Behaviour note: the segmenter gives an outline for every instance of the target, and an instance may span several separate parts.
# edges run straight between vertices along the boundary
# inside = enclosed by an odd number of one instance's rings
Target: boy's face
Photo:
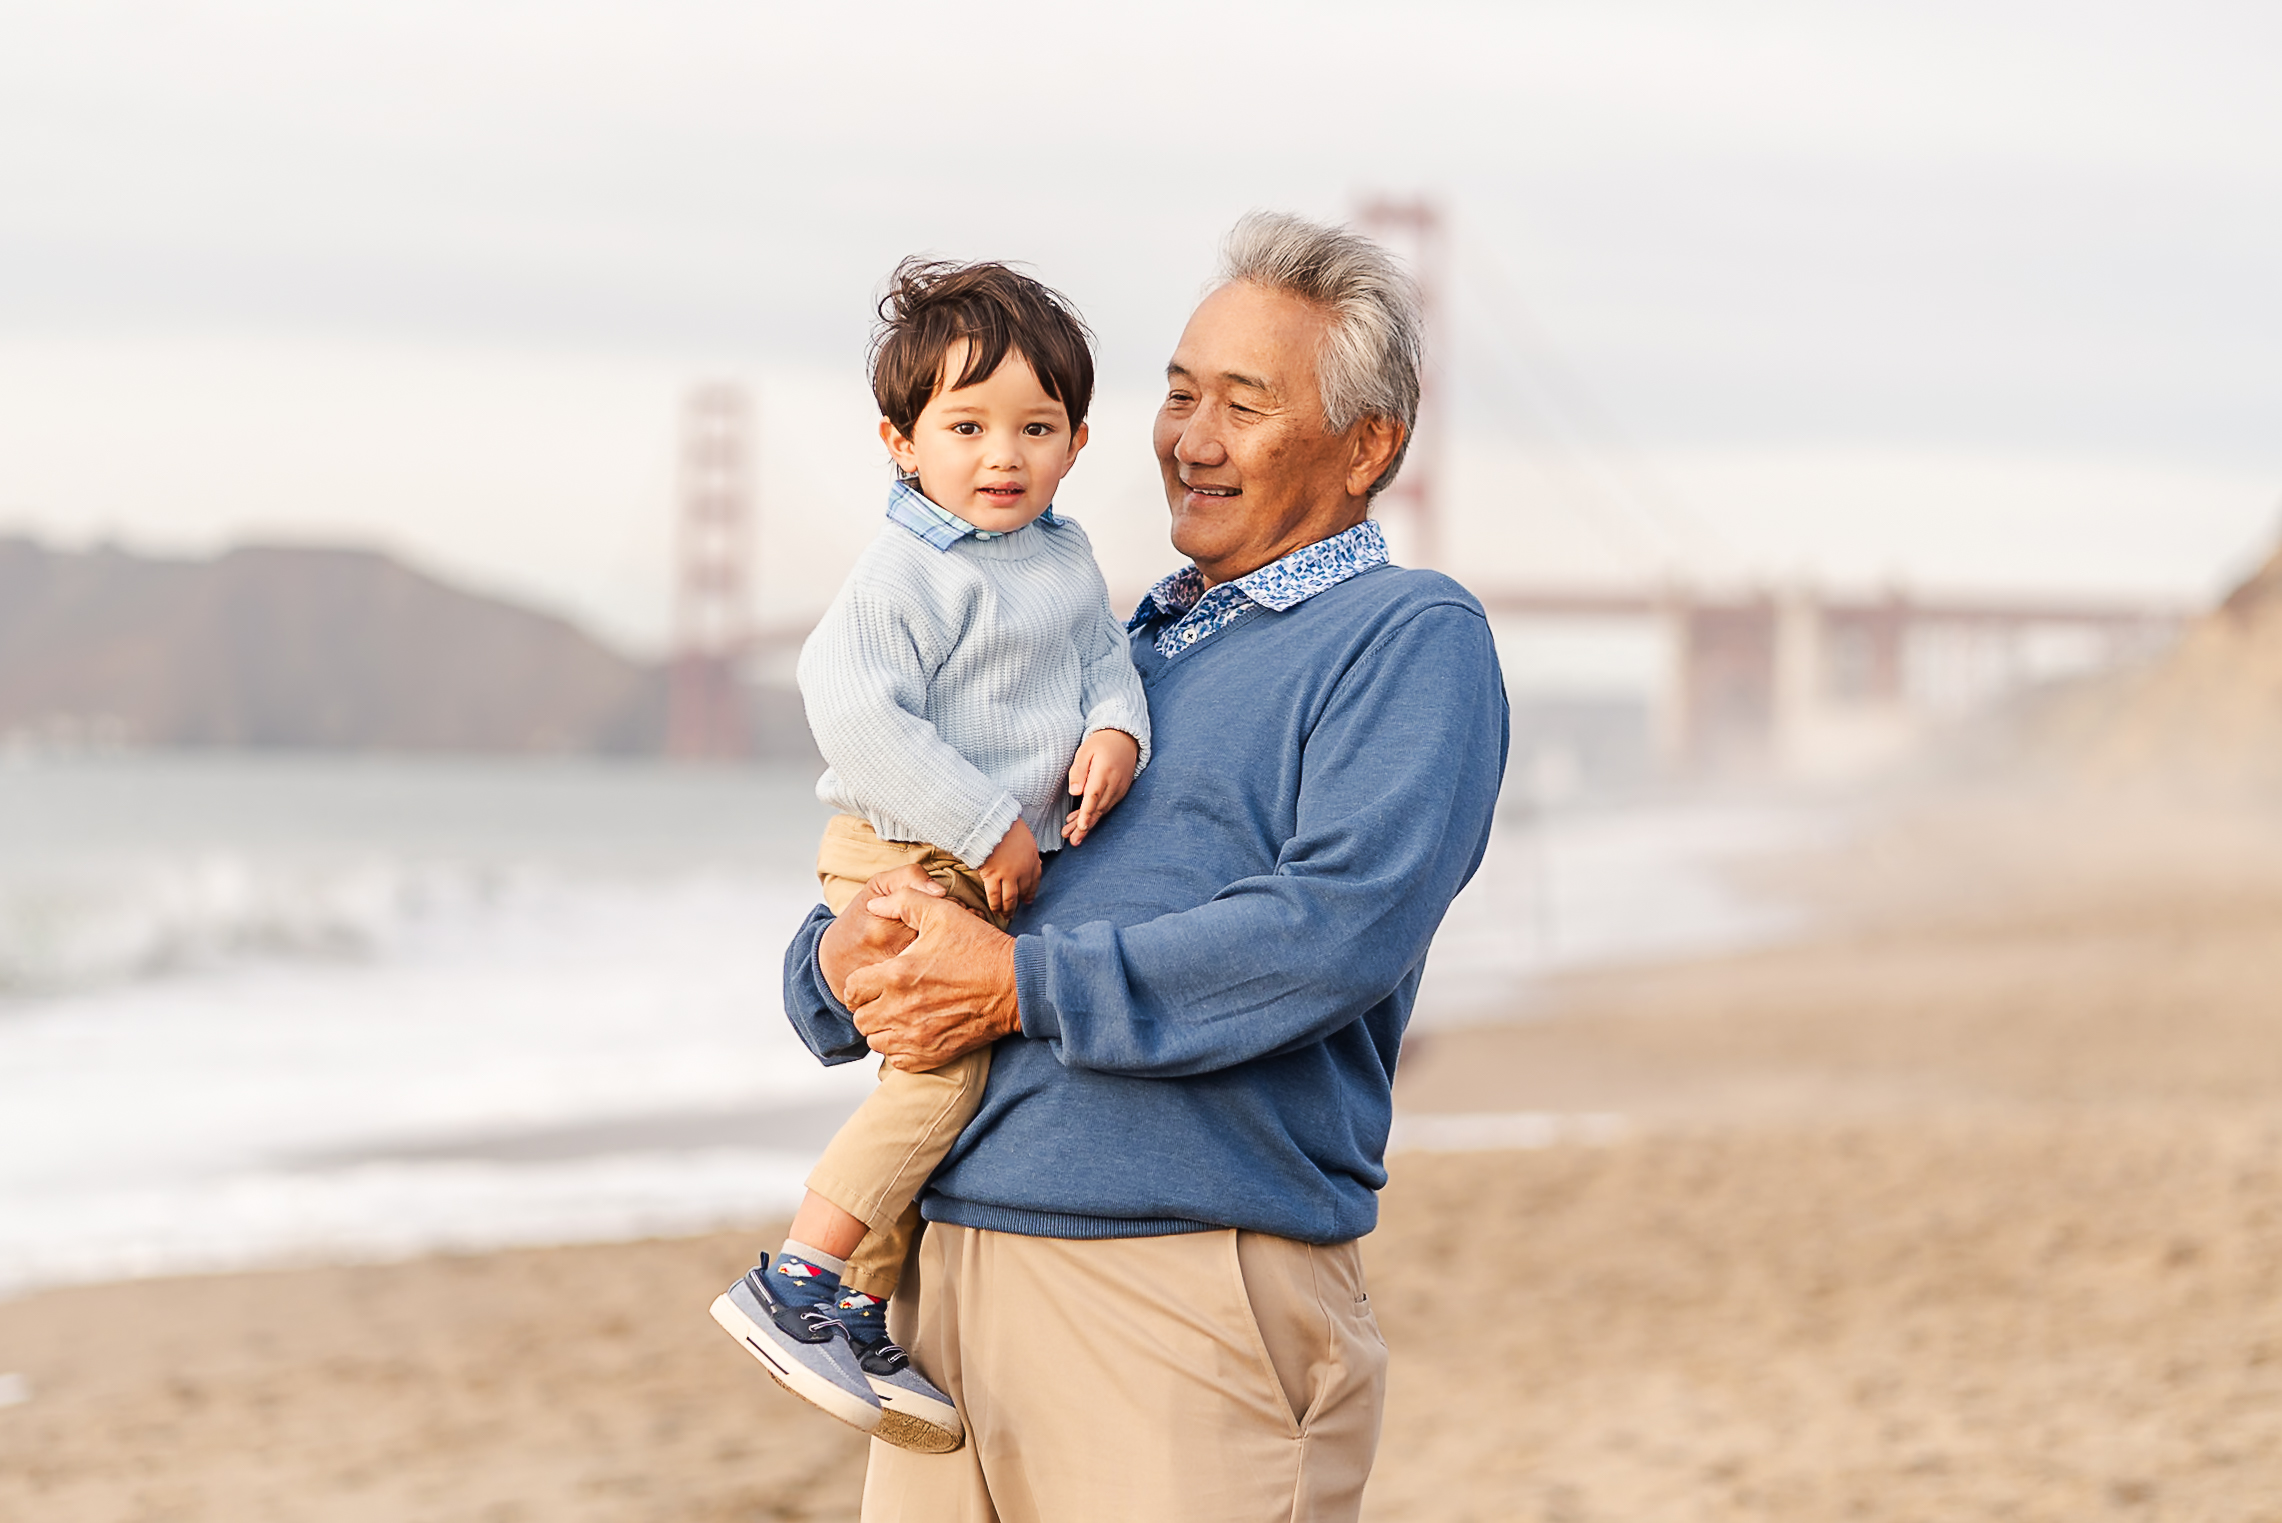
[[[1027,360],[1017,351],[1008,353],[991,377],[958,390],[938,390],[919,416],[908,439],[882,418],[881,435],[900,467],[918,473],[920,490],[932,501],[981,529],[1004,532],[1024,527],[1053,504],[1055,492],[1087,440],[1086,426],[1070,429],[1067,408],[1044,391]],[[962,339],[946,353],[944,375],[956,376],[963,366],[966,346]]]

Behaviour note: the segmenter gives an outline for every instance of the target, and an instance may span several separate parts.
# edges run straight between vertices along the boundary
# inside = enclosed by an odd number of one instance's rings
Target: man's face
[[[1339,435],[1326,432],[1314,364],[1327,325],[1323,311],[1299,297],[1236,283],[1208,295],[1191,317],[1167,370],[1168,386],[1152,435],[1170,507],[1172,543],[1215,584],[1233,579],[1363,520],[1370,475],[1357,476],[1358,436],[1364,424]]]

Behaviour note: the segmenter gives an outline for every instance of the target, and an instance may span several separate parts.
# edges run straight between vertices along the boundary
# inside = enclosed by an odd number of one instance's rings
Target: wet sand
[[[1830,927],[1808,944],[1677,966],[1572,977],[1532,1003],[1529,1023],[1424,1035],[1405,1059],[1401,1100],[1411,1112],[1622,1113],[1615,1140],[1397,1158],[1368,1261],[1394,1364],[1387,1428],[1366,1514],[1384,1520],[2278,1519],[2282,1503],[2282,814],[2108,801],[1913,805],[1841,857],[1788,864],[1771,875],[1821,908]],[[54,1520],[852,1518],[861,1483],[862,1441],[779,1393],[706,1319],[703,1307],[771,1233],[95,1287],[0,1304],[0,1369],[26,1375],[32,1399],[0,1410],[0,1518]]]

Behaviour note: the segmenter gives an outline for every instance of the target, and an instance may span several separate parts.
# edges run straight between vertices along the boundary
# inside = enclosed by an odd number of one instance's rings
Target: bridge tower
[[[1440,209],[1430,199],[1383,197],[1366,198],[1357,209],[1358,228],[1404,255],[1419,283],[1425,309],[1426,351],[1419,418],[1399,477],[1379,498],[1380,512],[1393,509],[1399,512],[1409,545],[1398,547],[1397,560],[1426,569],[1438,566],[1442,556],[1442,389],[1434,380],[1444,328],[1448,264],[1448,230]]]
[[[711,383],[694,389],[685,402],[682,420],[673,645],[668,697],[667,752],[679,759],[725,759],[744,755],[750,746],[737,669],[749,636],[749,579],[751,567],[751,410],[741,387]]]

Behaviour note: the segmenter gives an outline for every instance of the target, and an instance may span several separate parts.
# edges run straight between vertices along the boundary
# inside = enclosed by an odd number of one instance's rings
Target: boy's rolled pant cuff
[[[882,1198],[875,1186],[868,1190],[828,1171],[821,1165],[805,1180],[805,1188],[847,1214],[864,1222],[870,1234],[891,1231],[903,1213],[903,1203]]]
[[[915,1201],[905,1203],[898,1209],[894,1201],[881,1199],[876,1191],[851,1186],[843,1179],[819,1166],[806,1180],[806,1188],[841,1210],[865,1222],[868,1231],[860,1244],[848,1255],[840,1276],[842,1288],[890,1300],[896,1295],[913,1237],[924,1227]]]
[[[848,1260],[841,1279],[844,1288],[892,1301],[898,1293],[910,1254],[926,1225],[915,1202],[887,1229],[869,1233]]]

